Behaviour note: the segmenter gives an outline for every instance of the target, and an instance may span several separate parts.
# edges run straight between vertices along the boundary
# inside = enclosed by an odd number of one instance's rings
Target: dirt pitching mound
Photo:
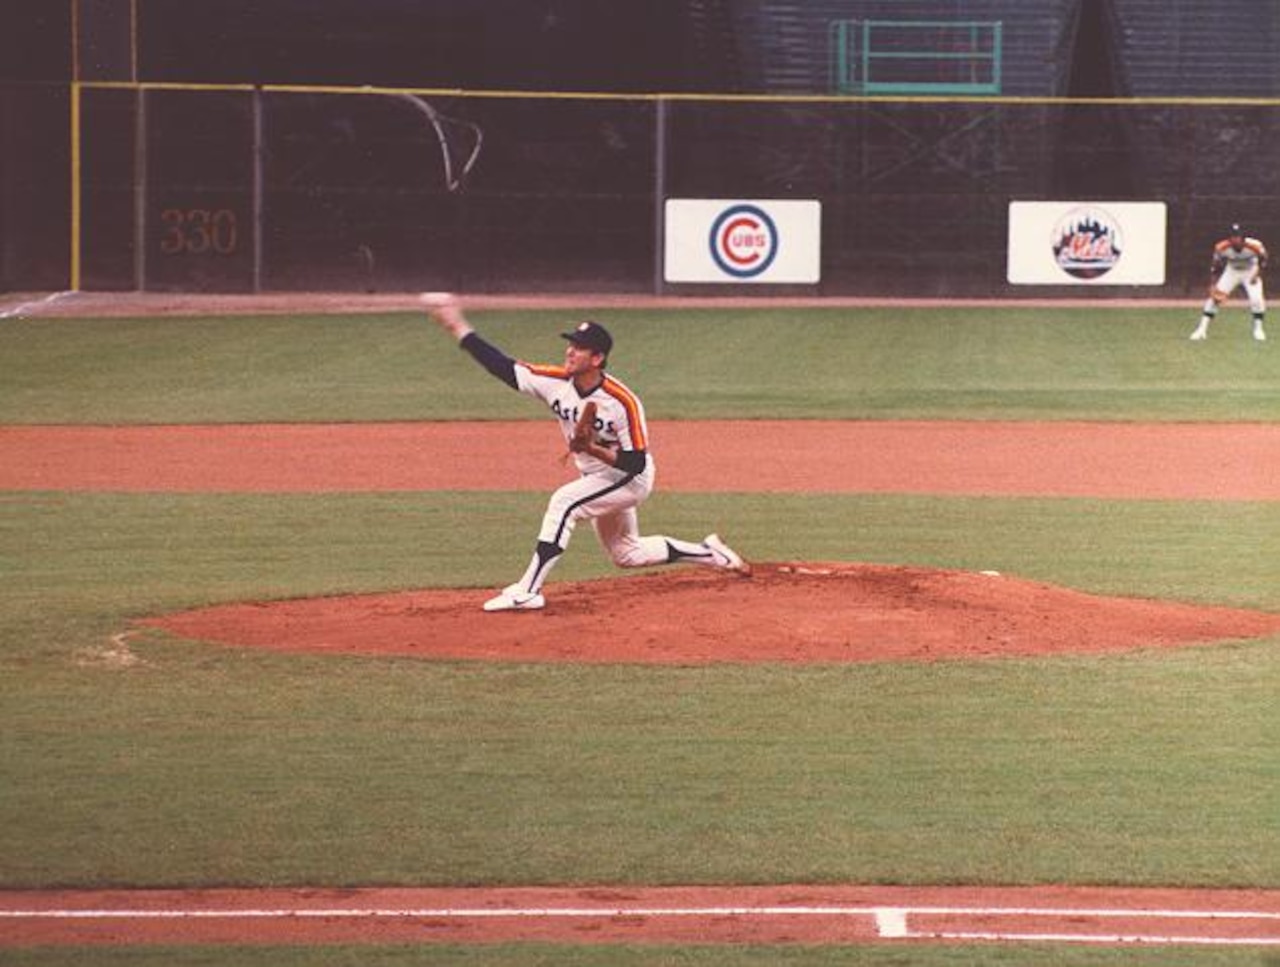
[[[432,590],[216,606],[149,619],[140,623],[190,639],[285,651],[526,662],[705,664],[709,663],[922,661],[1105,651],[1195,644],[1280,634],[1280,614],[1144,600],[1101,597],[1003,575],[848,563],[759,564],[751,578],[695,569],[671,570],[607,580],[550,585],[548,608],[539,612],[485,614],[480,608],[489,590]]]

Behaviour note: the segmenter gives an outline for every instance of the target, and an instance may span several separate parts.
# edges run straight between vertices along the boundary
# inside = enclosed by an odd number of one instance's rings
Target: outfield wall
[[[667,198],[757,198],[815,200],[822,205],[820,280],[814,284],[753,287],[753,295],[927,296],[1081,296],[1076,284],[1012,287],[1006,280],[1009,204],[1016,201],[1155,201],[1167,205],[1166,273],[1163,285],[1092,285],[1107,296],[1185,297],[1203,291],[1210,244],[1236,219],[1267,241],[1280,226],[1280,185],[1269,161],[1280,146],[1280,101],[1070,101],[1059,99],[907,99],[505,94],[429,90],[86,82],[68,87],[4,87],[6,151],[11,167],[30,175],[30,191],[6,176],[5,287],[214,292],[426,289],[724,294],[724,286],[667,283],[662,276],[663,204]],[[44,123],[19,132],[28,116]]]

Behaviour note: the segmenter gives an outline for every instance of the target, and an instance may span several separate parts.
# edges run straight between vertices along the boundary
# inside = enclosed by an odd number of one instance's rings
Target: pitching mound
[[[184,638],[275,650],[493,661],[700,664],[719,662],[854,662],[1020,656],[1186,645],[1280,634],[1280,614],[1133,599],[1099,597],[1008,576],[890,566],[809,563],[759,565],[751,579],[691,568],[606,580],[550,585],[548,607],[540,612],[486,614],[480,608],[491,590],[434,590],[218,606],[147,619],[141,624],[166,630]]]

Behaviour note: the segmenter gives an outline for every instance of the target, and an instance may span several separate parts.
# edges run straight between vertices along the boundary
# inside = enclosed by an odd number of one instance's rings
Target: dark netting
[[[653,106],[648,101],[436,98],[423,95],[273,95],[267,98],[264,141],[269,147],[265,190],[269,230],[264,241],[268,279],[275,288],[312,287],[319,281],[371,288],[444,287],[500,289],[540,287],[553,278],[608,288],[646,286],[653,257]]]
[[[659,197],[820,200],[823,206],[822,282],[804,291],[845,295],[1082,294],[1077,287],[1012,288],[1004,282],[1010,201],[1163,201],[1169,206],[1168,283],[1136,294],[1167,295],[1201,291],[1208,247],[1230,221],[1243,220],[1265,240],[1280,226],[1280,198],[1271,161],[1280,145],[1280,112],[1274,107],[1041,102],[838,100],[817,101],[436,96],[403,94],[86,90],[84,115],[85,285],[209,290],[284,289],[697,291],[661,283]],[[135,162],[134,140],[143,129],[147,149]],[[133,247],[136,214],[145,245]]]
[[[211,290],[252,288],[254,263],[253,218],[254,147],[251,98],[244,93],[153,91],[146,98],[147,155],[146,162],[146,275],[148,288]]]
[[[1208,248],[1230,221],[1244,218],[1264,240],[1280,225],[1277,179],[1268,161],[1280,141],[1280,112],[1276,107],[1176,105],[889,101],[841,102],[677,102],[668,107],[668,193],[685,197],[818,198],[823,202],[823,293],[866,295],[1083,294],[1078,287],[1011,288],[1005,281],[1009,202],[1042,200],[1161,201],[1168,205],[1169,228],[1167,285],[1138,294],[1182,294],[1203,288]]]
[[[87,289],[132,289],[136,287],[135,260],[139,253],[135,246],[138,195],[135,181],[138,153],[135,149],[135,125],[140,93],[127,90],[90,90],[82,91],[81,181],[83,201],[81,223],[82,262],[81,267],[81,286]]]
[[[1043,108],[1017,115],[996,104],[906,104],[852,101],[835,104],[680,104],[671,124],[671,188],[676,195],[716,197],[718,186],[727,186],[730,193],[763,198],[817,198],[823,201],[823,291],[926,294],[997,287],[1003,277],[1007,202],[1013,198],[1047,198],[1051,170],[1045,163],[1047,125]]]
[[[69,259],[71,211],[70,190],[72,176],[68,146],[69,90],[64,86],[0,83],[0,289],[64,289]]]
[[[241,92],[102,89],[83,90],[82,157],[82,287],[92,289],[143,288],[155,291],[250,291],[254,286],[254,150],[251,96]]]

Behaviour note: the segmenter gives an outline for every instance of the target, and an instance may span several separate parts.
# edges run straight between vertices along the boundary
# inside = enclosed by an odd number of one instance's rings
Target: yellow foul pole
[[[70,244],[70,273],[69,288],[77,292],[81,287],[81,165],[80,111],[81,91],[79,83],[72,83],[70,91],[71,106],[70,111],[71,122],[70,143],[70,227],[71,231]]]
[[[72,75],[69,93],[70,101],[70,206],[69,289],[79,291],[81,280],[81,118],[81,95],[79,61],[78,0],[70,0],[71,6],[71,53]]]

